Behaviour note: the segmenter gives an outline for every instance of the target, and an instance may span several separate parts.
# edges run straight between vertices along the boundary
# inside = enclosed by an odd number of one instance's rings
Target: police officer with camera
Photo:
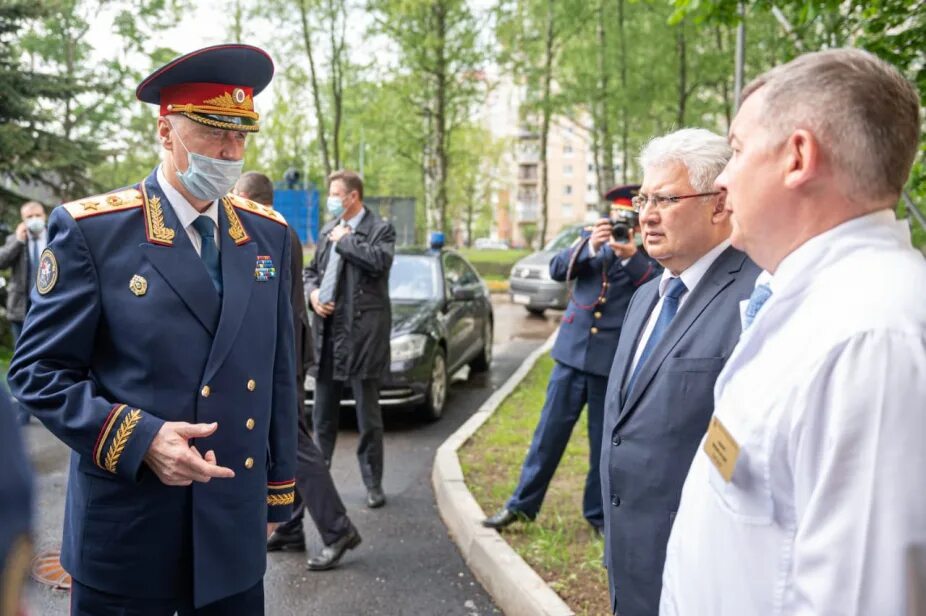
[[[589,468],[583,498],[583,515],[597,532],[602,532],[603,517],[598,466],[602,434],[604,402],[608,376],[619,338],[625,311],[636,288],[660,274],[662,268],[634,242],[638,221],[629,201],[639,187],[630,185],[617,187],[608,192],[607,198],[612,204],[609,217],[603,217],[551,261],[550,272],[553,280],[566,281],[570,289],[570,296],[552,352],[555,364],[549,379],[545,403],[522,469],[518,486],[504,508],[483,521],[485,527],[500,529],[519,521],[532,521],[538,514],[545,494],[583,407],[588,404]]]

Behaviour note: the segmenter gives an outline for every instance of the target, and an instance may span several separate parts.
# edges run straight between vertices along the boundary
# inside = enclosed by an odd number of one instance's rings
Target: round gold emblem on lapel
[[[132,278],[129,285],[131,292],[135,295],[140,297],[146,294],[148,286],[147,280],[143,277],[136,274]]]
[[[42,253],[40,258],[38,270],[36,277],[36,287],[38,292],[42,295],[46,294],[52,290],[57,282],[59,270],[56,258],[50,248],[46,248]]]

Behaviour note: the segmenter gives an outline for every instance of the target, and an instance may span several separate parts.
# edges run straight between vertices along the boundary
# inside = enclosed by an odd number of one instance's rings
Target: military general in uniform
[[[253,98],[271,81],[274,63],[265,52],[247,45],[220,45],[182,56],[154,72],[136,89],[139,100],[160,106],[156,132],[163,150],[162,163],[139,184],[56,207],[49,220],[49,243],[41,256],[31,305],[10,370],[11,389],[22,404],[71,449],[61,563],[73,577],[71,615],[262,615],[267,532],[291,516],[296,445],[296,388],[290,281],[290,239],[286,222],[273,210],[228,193],[240,174],[247,135],[259,129]]]

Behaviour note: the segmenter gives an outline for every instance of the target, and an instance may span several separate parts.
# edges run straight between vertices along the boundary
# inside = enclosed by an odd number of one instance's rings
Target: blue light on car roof
[[[430,248],[438,250],[444,247],[445,241],[445,237],[443,232],[432,232],[430,238]]]

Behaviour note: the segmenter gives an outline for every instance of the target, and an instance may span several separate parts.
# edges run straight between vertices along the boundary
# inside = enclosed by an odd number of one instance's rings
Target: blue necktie
[[[207,216],[203,215],[194,220],[192,224],[201,237],[201,257],[216,290],[221,298],[223,291],[223,285],[218,250],[214,238],[215,226],[212,220]]]
[[[676,277],[670,279],[663,297],[662,307],[649,338],[627,384],[626,391],[628,397],[631,391],[643,365],[663,336],[678,311],[681,296],[687,289],[682,280]]]
[[[332,242],[329,248],[329,256],[327,266],[321,283],[319,289],[319,301],[324,304],[334,301],[338,277],[340,261],[340,255],[336,250],[336,244]],[[343,226],[345,224],[342,220],[339,224]]]
[[[765,284],[761,284],[756,287],[751,295],[743,317],[743,331],[745,331],[753,322],[759,311],[772,294],[771,288]]]

